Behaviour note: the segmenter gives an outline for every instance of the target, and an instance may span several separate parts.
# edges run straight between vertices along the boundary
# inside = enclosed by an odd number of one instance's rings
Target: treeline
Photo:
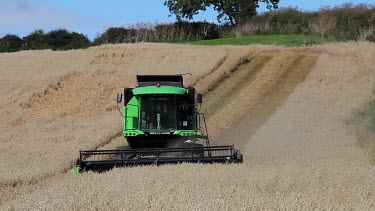
[[[120,43],[148,42],[177,42],[199,40],[216,39],[220,37],[220,27],[216,24],[205,22],[175,22],[177,23],[165,24],[138,24],[124,28],[125,27],[112,27],[108,29],[101,35],[96,38],[93,42],[94,45],[106,44],[111,43],[111,44]]]
[[[0,52],[15,52],[21,50],[40,50],[44,49],[61,50],[66,50],[84,48],[95,45],[123,43],[148,42],[176,42],[211,39],[216,39],[220,37],[220,27],[216,24],[204,22],[175,22],[177,23],[165,24],[139,24],[127,27],[109,27],[106,31],[91,42],[85,35],[74,32],[67,31],[66,29],[61,29],[53,30],[47,33],[42,30],[37,30],[22,38],[15,35],[6,35],[0,39]]]
[[[255,17],[245,24],[233,28],[225,32],[222,36],[244,36],[260,34],[294,34],[317,35],[334,41],[363,40],[371,41],[375,42],[375,9],[373,5],[359,4],[360,5],[349,4],[345,4],[341,6],[332,8],[323,8],[316,12],[306,12],[300,11],[294,8],[286,8],[271,12],[264,13]]]
[[[113,27],[109,28],[91,42],[85,35],[74,32],[70,32],[64,29],[58,29],[45,33],[41,30],[37,30],[25,37],[21,38],[15,35],[7,35],[0,39],[0,52],[13,52],[21,50],[51,49],[56,50],[64,50],[84,48],[94,45],[124,43],[147,42],[178,42],[200,40],[215,39],[223,37],[236,37],[263,34],[299,34],[319,36],[329,40],[339,41],[356,40],[365,40],[375,42],[375,8],[371,5],[361,4],[357,5],[349,4],[345,4],[341,6],[332,8],[323,8],[315,12],[310,12],[300,11],[294,8],[286,8],[260,14],[254,17],[247,22],[243,24],[235,26],[227,25],[217,25],[212,23],[202,22],[179,22],[168,24],[138,24],[126,27]]]
[[[374,6],[365,4],[353,5],[355,4],[344,4],[344,5],[332,8],[323,8],[315,12],[300,11],[294,8],[284,8],[274,11],[264,13],[256,16],[245,23],[237,26],[227,25],[216,25],[211,23],[201,22],[179,22],[171,24],[159,24],[155,25],[140,24],[124,28],[123,27],[111,28],[95,39],[93,44],[97,45],[111,43],[154,42],[177,42],[228,37],[235,37],[255,35],[276,34],[299,34],[319,36],[332,41],[365,40],[375,42],[375,10]]]
[[[41,50],[45,49],[60,50],[65,50],[85,48],[89,47],[91,45],[91,41],[84,35],[79,33],[74,32],[70,32],[65,29],[57,29],[46,33],[42,30],[37,30],[26,36],[21,38],[16,35],[6,35],[0,39],[0,52],[14,52],[22,50]]]

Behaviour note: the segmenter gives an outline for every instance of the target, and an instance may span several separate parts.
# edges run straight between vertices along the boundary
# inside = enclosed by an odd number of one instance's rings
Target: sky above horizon
[[[21,37],[25,36],[37,29],[41,29],[48,31],[59,28],[63,28],[85,34],[92,40],[105,31],[108,27],[115,26],[126,26],[141,23],[163,23],[175,21],[175,16],[170,16],[169,10],[164,4],[164,0],[111,0],[107,1],[93,0],[0,0],[0,38],[7,34],[15,34]],[[333,7],[345,3],[360,4],[358,3],[374,4],[375,1],[363,0],[314,0],[310,1],[296,0],[280,0],[279,7],[296,7],[301,10],[309,11],[313,11],[325,6]],[[194,21],[200,21],[217,22],[215,10],[209,9],[194,17]],[[260,3],[259,13],[266,11],[265,4]]]

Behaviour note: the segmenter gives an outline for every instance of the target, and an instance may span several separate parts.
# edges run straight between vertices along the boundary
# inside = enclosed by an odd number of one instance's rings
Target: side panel
[[[139,102],[137,98],[138,97],[133,96],[127,104],[123,109],[124,119],[124,130],[136,130],[138,129],[139,111]]]

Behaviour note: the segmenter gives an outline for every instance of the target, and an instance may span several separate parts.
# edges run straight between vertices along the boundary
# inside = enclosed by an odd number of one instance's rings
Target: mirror
[[[197,94],[197,99],[196,100],[198,104],[201,104],[202,102],[202,97],[203,99],[202,94]]]
[[[123,96],[122,93],[118,93],[117,96],[117,103],[121,103],[122,101]]]

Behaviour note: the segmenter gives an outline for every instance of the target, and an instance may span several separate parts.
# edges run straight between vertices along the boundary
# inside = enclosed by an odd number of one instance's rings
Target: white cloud
[[[110,24],[104,21],[86,17],[67,11],[57,9],[42,3],[29,0],[13,0],[11,1],[0,1],[1,6],[0,9],[0,37],[8,33],[16,34],[20,36],[24,36],[32,31],[36,29],[43,29],[47,31],[53,29],[60,28],[64,28],[86,34],[92,39],[96,34],[109,26]]]

